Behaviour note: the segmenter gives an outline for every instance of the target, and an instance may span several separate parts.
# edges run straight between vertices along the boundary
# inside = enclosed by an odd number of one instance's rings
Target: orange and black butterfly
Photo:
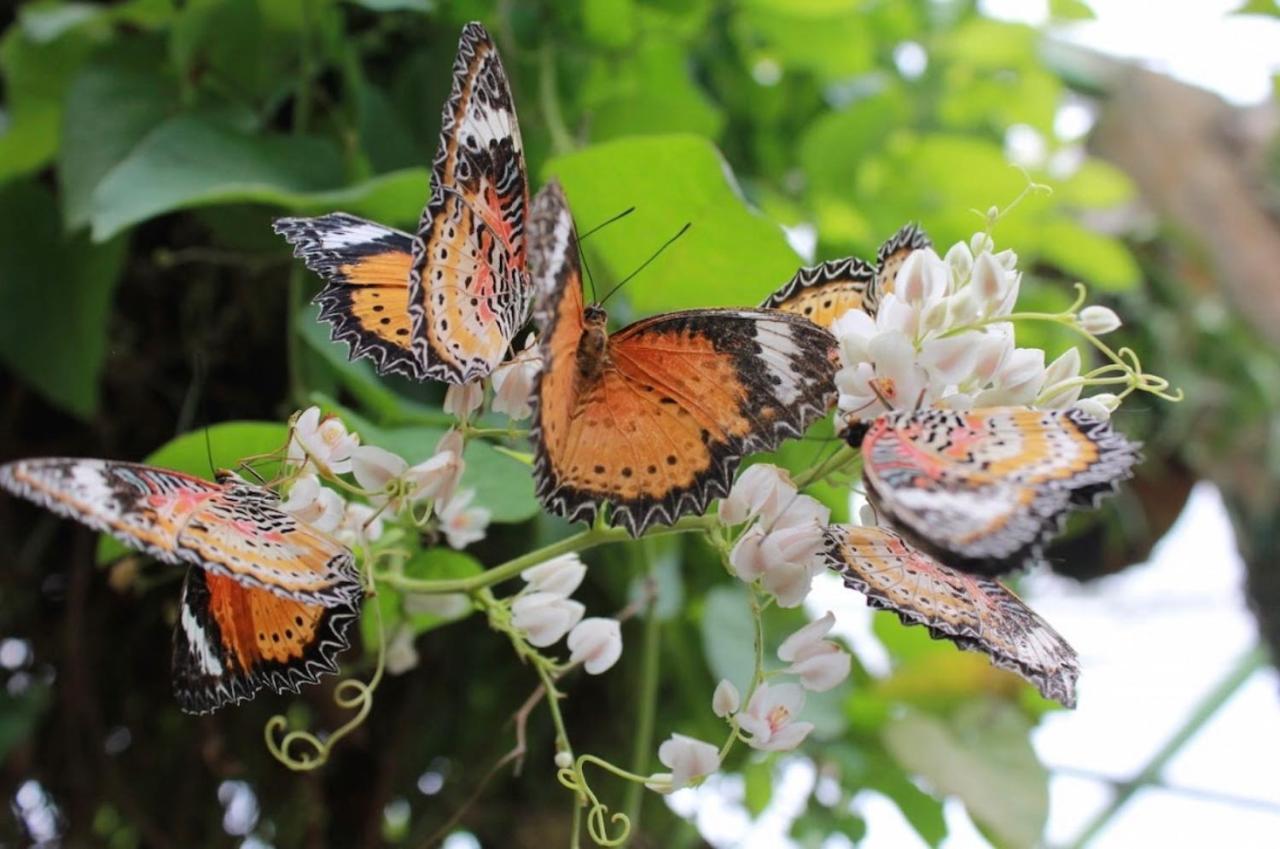
[[[252,698],[259,688],[291,692],[337,670],[336,655],[348,647],[346,631],[357,614],[363,591],[350,550],[279,509],[276,494],[225,471],[215,483],[172,471],[136,464],[92,459],[46,458],[17,461],[0,467],[0,487],[115,538],[166,563],[187,566],[173,646],[173,683],[176,697],[184,712],[204,713]]]
[[[533,432],[537,494],[547,510],[574,521],[592,521],[603,506],[610,505],[609,522],[637,536],[652,524],[671,524],[683,514],[704,512],[711,498],[724,496],[743,455],[775,448],[785,437],[798,436],[828,408],[838,356],[835,339],[825,330],[800,317],[772,310],[705,309],[668,313],[637,322],[609,336],[604,309],[584,306],[577,238],[567,200],[555,180],[536,196],[530,220],[530,261],[538,302],[536,312],[543,363],[535,393]]]
[[[935,638],[951,640],[962,649],[986,653],[995,665],[1015,672],[1036,686],[1042,695],[1071,708],[1076,704],[1075,686],[1080,671],[1077,653],[1054,629],[1008,589],[994,579],[951,568],[915,548],[897,534],[884,528],[834,525],[825,529],[824,557],[830,569],[839,574],[847,586],[865,595],[870,606],[895,612],[905,625],[924,625]]]
[[[893,291],[897,273],[912,251],[932,246],[929,239],[915,224],[907,224],[879,248],[875,266],[857,257],[847,257],[799,269],[791,279],[761,303],[761,308],[776,309],[800,315],[829,330],[836,320],[850,310],[861,309],[873,317],[883,296]]]
[[[1095,420],[1079,409],[1044,411],[1009,406],[962,411],[935,409],[888,412],[850,429],[845,438],[861,452],[867,497],[879,514],[918,547],[952,567],[968,572],[992,575],[1015,569],[1039,558],[1042,547],[1057,533],[1070,509],[1093,506],[1131,474],[1140,457],[1139,447],[1104,422]]]
[[[415,236],[341,212],[314,218],[286,218],[275,221],[274,229],[294,245],[296,254],[327,283],[314,300],[320,307],[320,319],[332,324],[332,339],[349,343],[351,358],[370,357],[378,371],[457,384],[488,375],[505,357],[513,337],[527,320],[531,297],[526,257],[525,221],[528,202],[528,181],[520,132],[508,80],[495,45],[482,25],[470,22],[462,32],[454,65],[451,94],[443,106],[441,137],[433,164],[430,196]]]

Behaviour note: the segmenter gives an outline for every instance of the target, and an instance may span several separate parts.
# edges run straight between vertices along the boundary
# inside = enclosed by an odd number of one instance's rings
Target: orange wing
[[[414,379],[423,379],[422,371],[412,353],[410,344],[411,324],[408,308],[413,237],[405,233],[344,213],[333,213],[315,218],[285,218],[274,221],[273,228],[294,246],[294,253],[327,284],[313,300],[320,308],[319,319],[332,325],[331,339],[348,343],[351,359],[366,357],[372,360],[379,374],[399,373]]]
[[[802,268],[785,284],[762,303],[761,308],[776,309],[800,315],[829,330],[836,320],[850,310],[862,308],[864,292],[875,275],[875,268],[855,256],[842,259],[829,261],[816,266]]]
[[[1075,684],[1079,674],[1078,655],[1059,634],[1014,594],[995,580],[965,574],[941,563],[913,548],[896,534],[882,528],[835,525],[825,529],[827,565],[841,576],[847,586],[865,595],[872,607],[894,611],[905,625],[924,625],[934,638],[951,640],[962,649],[987,653],[995,665],[1012,670],[1036,686],[1043,695],[1071,708],[1076,704]]]
[[[173,685],[176,698],[185,712],[201,714],[252,698],[259,689],[267,687],[276,692],[296,692],[303,683],[316,683],[322,675],[337,672],[336,655],[348,647],[346,632],[357,613],[357,600],[333,607],[302,603],[242,584],[230,578],[192,567],[184,580],[179,619],[174,632],[173,659]]]
[[[544,507],[571,520],[592,520],[602,505],[611,505],[610,523],[639,536],[650,524],[671,524],[683,514],[704,512],[710,499],[725,495],[742,456],[773,448],[785,437],[799,435],[824,412],[832,394],[837,353],[834,339],[828,332],[799,316],[768,310],[696,310],[663,315],[629,326],[609,340],[604,335],[604,312],[593,306],[584,316],[576,235],[563,193],[553,181],[536,199],[531,224],[533,274],[538,292],[543,357],[533,429],[537,490]]]
[[[897,273],[908,256],[915,250],[931,247],[931,240],[916,224],[910,223],[905,225],[893,236],[881,245],[877,253],[877,265],[875,275],[867,287],[864,297],[863,308],[874,317],[882,297],[894,290]]]
[[[497,50],[483,26],[472,22],[463,29],[454,65],[451,94],[443,106],[441,137],[433,168],[431,194],[414,242],[409,294],[413,350],[427,377],[456,384],[488,375],[504,359],[513,338],[527,318],[530,295],[526,262],[525,217],[528,204],[527,174],[518,124],[507,77]]]

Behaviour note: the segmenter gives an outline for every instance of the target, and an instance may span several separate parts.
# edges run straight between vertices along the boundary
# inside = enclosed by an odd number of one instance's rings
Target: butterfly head
[[[578,349],[578,371],[583,378],[592,378],[597,374],[603,364],[607,349],[607,314],[603,308],[597,305],[590,305],[583,310],[583,330]]]

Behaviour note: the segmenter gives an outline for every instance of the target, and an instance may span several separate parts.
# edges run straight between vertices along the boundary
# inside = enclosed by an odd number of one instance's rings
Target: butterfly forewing
[[[760,304],[761,308],[776,309],[797,314],[829,330],[836,320],[850,310],[861,309],[866,288],[875,275],[875,268],[859,258],[849,257],[799,269],[791,279]]]
[[[593,309],[590,324],[584,319],[577,241],[564,195],[554,182],[538,195],[531,220],[531,263],[538,293],[543,365],[537,388],[534,424],[535,474],[539,497],[551,512],[576,520],[591,520],[602,506],[611,506],[610,522],[637,536],[652,524],[670,524],[684,514],[704,512],[710,499],[724,495],[741,458],[747,453],[772,449],[785,437],[798,435],[823,413],[834,391],[835,342],[828,332],[800,317],[769,310],[697,310],[667,314],[638,322],[606,338],[602,312]]]
[[[1076,706],[1075,684],[1080,671],[1076,652],[1058,633],[1008,589],[993,579],[968,574],[948,567],[913,547],[894,532],[879,528],[836,525],[825,529],[827,565],[841,576],[847,586],[865,595],[873,607],[894,611],[906,625],[924,625],[935,638],[950,640],[963,649],[986,653],[995,665],[1014,671],[1036,686],[1044,696],[1070,707]]]
[[[455,61],[451,93],[443,108],[440,144],[434,161],[431,194],[414,243],[409,299],[414,352],[428,377],[457,384],[489,374],[503,359],[516,332],[525,321],[530,300],[526,255],[525,218],[528,202],[527,175],[519,129],[509,84],[500,58],[490,36],[479,23],[464,27]]]
[[[910,223],[905,225],[878,249],[875,273],[865,290],[863,307],[871,316],[875,315],[884,296],[894,291],[898,272],[909,255],[916,250],[932,247],[931,240],[917,225]]]
[[[275,692],[297,692],[302,684],[315,684],[322,675],[337,672],[336,656],[348,647],[347,630],[358,613],[355,601],[328,607],[300,602],[242,584],[230,578],[192,567],[185,577],[173,646],[173,690],[181,708],[188,713],[205,713],[252,698],[264,686]]]

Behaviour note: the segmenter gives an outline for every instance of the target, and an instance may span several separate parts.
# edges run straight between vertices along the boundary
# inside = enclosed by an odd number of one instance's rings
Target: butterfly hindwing
[[[967,574],[949,567],[913,547],[895,533],[881,528],[835,525],[824,530],[826,564],[841,576],[847,586],[865,595],[872,607],[894,611],[905,625],[924,625],[935,638],[950,640],[963,649],[986,653],[995,665],[1015,672],[1036,686],[1043,695],[1072,708],[1076,703],[1075,686],[1079,673],[1078,654],[1055,630],[1003,585],[990,578]]]
[[[932,243],[928,236],[916,224],[910,223],[901,228],[889,239],[881,245],[878,251],[875,273],[866,288],[863,299],[863,308],[868,314],[875,316],[882,298],[894,290],[898,272],[908,256],[916,250],[932,247]]]
[[[776,309],[797,314],[824,328],[830,329],[834,322],[848,311],[862,307],[864,292],[875,275],[875,267],[855,256],[842,259],[828,261],[815,266],[802,268],[785,284],[760,304],[761,308]]]
[[[998,574],[1038,557],[1040,548],[1059,530],[1067,512],[1074,507],[1091,506],[1129,475],[1139,458],[1139,448],[1109,426],[1077,410],[1039,411],[1022,408],[987,408],[967,412],[935,409],[888,413],[875,419],[860,442],[868,498],[889,521],[920,547],[949,564],[967,571]]]
[[[423,375],[410,347],[411,324],[408,309],[408,289],[413,237],[406,233],[344,213],[333,213],[315,218],[287,218],[275,220],[273,228],[294,246],[294,254],[326,282],[314,301],[320,308],[319,319],[331,324],[331,339],[349,344],[351,359],[370,358],[380,374],[396,373],[419,380]]]
[[[451,92],[443,108],[440,144],[434,161],[431,192],[414,244],[408,299],[414,352],[427,377],[455,384],[486,376],[502,361],[515,334],[525,322],[530,301],[526,254],[525,216],[528,205],[528,180],[521,137],[508,80],[496,47],[482,25],[472,22],[463,29],[454,66]]]
[[[173,688],[181,709],[189,713],[205,713],[252,698],[263,686],[277,693],[298,691],[302,684],[315,684],[323,674],[337,673],[336,656],[348,647],[347,630],[358,612],[355,600],[332,607],[300,602],[244,585],[233,579],[192,567],[185,577],[173,646]]]
[[[769,310],[694,310],[661,315],[633,324],[610,337],[605,334],[603,310],[583,307],[577,241],[567,203],[554,182],[538,195],[531,220],[532,257],[544,364],[537,384],[533,432],[537,493],[548,510],[573,520],[592,520],[601,506],[611,506],[610,522],[638,536],[651,524],[671,524],[683,514],[704,512],[710,499],[725,495],[741,458],[750,452],[774,449],[783,438],[799,435],[823,414],[834,391],[832,382],[837,355],[833,336],[802,317]]]

